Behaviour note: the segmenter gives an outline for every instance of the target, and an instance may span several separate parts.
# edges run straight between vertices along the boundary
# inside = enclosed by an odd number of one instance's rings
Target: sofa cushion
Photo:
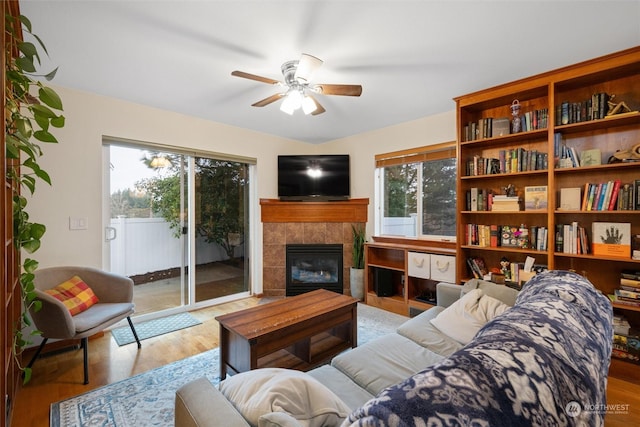
[[[369,400],[374,396],[359,386],[340,371],[331,365],[327,364],[306,372],[311,376],[315,378],[335,393],[349,408],[354,409],[360,406]]]
[[[350,378],[357,384],[375,396],[385,388],[401,381],[427,367],[439,362],[443,357],[398,334],[392,333],[379,338],[334,357],[331,364]]]
[[[397,328],[397,333],[438,354],[445,357],[449,356],[462,347],[460,343],[442,332],[431,323],[431,319],[435,318],[438,314],[445,310],[445,307],[435,306],[410,319]]]
[[[285,412],[299,422],[301,426],[309,427],[322,426],[338,426],[351,411],[333,392],[310,375],[300,371],[278,368],[265,368],[240,373],[226,379],[220,383],[220,391],[233,403],[236,408],[251,425],[258,426],[260,417],[271,412]]]
[[[474,289],[466,294],[459,300],[444,310],[435,317],[429,321],[444,334],[464,345],[468,344],[480,329],[484,325],[494,318],[503,313],[510,307],[498,300],[487,295],[480,289]]]
[[[299,427],[301,424],[295,418],[288,414],[284,412],[271,412],[263,415],[259,417],[258,422],[258,427]]]
[[[462,287],[461,295],[464,295],[474,289],[481,289],[484,293],[484,294],[499,300],[508,305],[513,306],[519,294],[519,290],[504,285],[500,285],[495,283],[474,278],[466,282]]]

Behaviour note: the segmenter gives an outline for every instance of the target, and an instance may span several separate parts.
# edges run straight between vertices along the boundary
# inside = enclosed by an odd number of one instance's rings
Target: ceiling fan
[[[360,96],[362,92],[362,86],[358,85],[332,84],[314,84],[310,83],[313,76],[317,69],[322,65],[323,61],[311,55],[303,53],[300,60],[293,60],[283,63],[281,68],[284,78],[284,82],[236,70],[230,73],[235,76],[283,87],[286,91],[272,95],[253,104],[254,107],[263,107],[285,97],[280,109],[290,115],[299,108],[302,108],[305,114],[318,115],[326,111],[313,95],[317,94],[349,96]]]

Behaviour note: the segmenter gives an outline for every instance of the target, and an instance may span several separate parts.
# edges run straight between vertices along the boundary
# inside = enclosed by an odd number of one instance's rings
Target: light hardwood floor
[[[82,385],[82,350],[75,350],[39,359],[34,366],[33,379],[19,391],[14,408],[12,427],[41,427],[49,425],[49,412],[50,404],[129,377],[186,357],[194,355],[218,346],[218,325],[214,318],[219,315],[259,304],[259,298],[248,298],[192,312],[203,324],[142,341],[142,349],[138,350],[135,344],[119,347],[108,332],[102,336],[89,340],[90,384]],[[616,361],[612,367],[608,387],[608,405],[616,405],[620,413],[614,414],[611,409],[605,419],[605,427],[618,427],[640,425],[640,380],[629,380],[630,376],[638,377],[635,373],[640,367]]]

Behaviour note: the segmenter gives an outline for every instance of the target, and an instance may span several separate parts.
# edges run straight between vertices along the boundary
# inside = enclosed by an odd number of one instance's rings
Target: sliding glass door
[[[133,278],[136,315],[154,316],[160,312],[184,310],[196,305],[204,305],[240,294],[248,294],[250,286],[247,250],[248,223],[249,164],[237,161],[216,159],[212,156],[192,155],[166,149],[158,150],[151,146],[122,143],[110,141],[103,144],[108,173],[105,195],[106,204],[105,245],[105,269]]]

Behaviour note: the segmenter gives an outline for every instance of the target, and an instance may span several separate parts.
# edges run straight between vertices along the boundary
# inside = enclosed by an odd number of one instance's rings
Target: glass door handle
[[[110,241],[116,239],[117,235],[117,231],[116,228],[112,227],[105,227],[105,241]]]

